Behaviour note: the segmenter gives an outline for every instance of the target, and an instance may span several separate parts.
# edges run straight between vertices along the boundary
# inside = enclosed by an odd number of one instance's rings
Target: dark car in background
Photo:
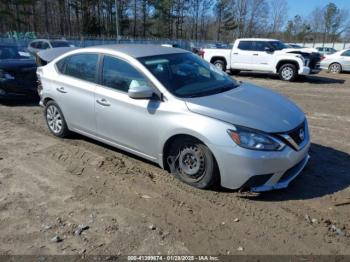
[[[9,98],[21,96],[21,97],[35,99],[33,98],[38,98],[37,87],[37,82],[36,71],[37,67],[34,59],[30,57],[21,55],[20,50],[15,46],[0,46],[0,98]]]

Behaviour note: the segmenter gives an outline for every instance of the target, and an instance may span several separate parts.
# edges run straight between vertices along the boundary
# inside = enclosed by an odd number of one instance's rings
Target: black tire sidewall
[[[297,78],[298,74],[296,66],[292,64],[285,64],[281,66],[279,70],[279,76],[281,80],[286,81],[292,82],[293,81]],[[293,77],[292,75],[291,79],[284,79],[282,75],[282,72],[284,68],[287,68],[285,67],[290,67],[293,71]]]
[[[45,105],[44,115],[47,126],[51,133],[56,136],[61,138],[65,137],[69,134],[69,130],[66,123],[64,116],[60,108],[56,102],[52,100]],[[58,133],[53,132],[53,131],[50,127],[47,118],[47,110],[49,106],[55,106],[56,108],[59,112],[61,116],[62,120],[62,128],[60,132]]]
[[[221,64],[222,66],[222,71],[224,71],[225,73],[226,69],[226,63],[222,60],[216,60],[212,63],[215,65],[216,64]]]
[[[213,155],[208,147],[199,141],[194,139],[186,138],[181,140],[175,141],[171,147],[170,154],[175,156],[184,145],[194,145],[200,149],[203,153],[205,158],[205,163],[206,169],[204,174],[199,181],[194,181],[190,178],[186,179],[186,175],[180,174],[177,170],[174,175],[180,180],[185,183],[197,188],[204,189],[208,188],[214,185],[218,180],[219,175],[218,174],[218,169]]]

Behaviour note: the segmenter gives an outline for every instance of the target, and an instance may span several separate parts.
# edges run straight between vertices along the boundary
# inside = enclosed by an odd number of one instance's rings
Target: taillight
[[[199,50],[198,53],[199,56],[203,58],[204,58],[204,53],[206,53],[202,50]]]

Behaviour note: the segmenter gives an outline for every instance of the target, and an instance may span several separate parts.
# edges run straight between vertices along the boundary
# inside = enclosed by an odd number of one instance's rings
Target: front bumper
[[[290,182],[294,180],[302,171],[307,164],[311,156],[307,155],[303,160],[293,167],[288,170],[284,173],[278,173],[271,177],[270,180],[265,183],[264,185],[255,187],[251,187],[250,190],[253,192],[264,192],[268,191],[281,189],[286,188],[289,186]],[[277,183],[272,182],[277,179]]]
[[[267,151],[257,151],[245,149],[238,146],[217,147],[211,148],[216,158],[220,171],[221,185],[226,188],[234,189],[247,188],[256,192],[261,192],[276,189],[286,188],[292,180],[299,175],[307,163],[309,158],[308,154],[311,143],[308,137],[300,150],[296,150],[289,146],[287,146],[281,151],[275,151],[271,152]],[[253,183],[251,183],[252,178],[256,178]]]
[[[298,72],[299,75],[309,75],[311,73],[311,69],[309,67],[305,66],[304,66],[300,68]]]

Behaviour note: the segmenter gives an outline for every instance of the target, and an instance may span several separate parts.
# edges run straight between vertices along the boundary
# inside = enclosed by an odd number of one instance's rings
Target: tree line
[[[10,31],[25,32],[34,32],[39,35],[73,37],[84,36],[107,37],[114,38],[118,30],[120,37],[143,38],[157,38],[203,40],[230,41],[239,37],[274,37],[290,42],[330,42],[350,40],[348,10],[340,9],[334,2],[322,7],[317,7],[306,17],[297,15],[288,21],[288,5],[286,0],[0,0],[0,32],[5,33]]]

